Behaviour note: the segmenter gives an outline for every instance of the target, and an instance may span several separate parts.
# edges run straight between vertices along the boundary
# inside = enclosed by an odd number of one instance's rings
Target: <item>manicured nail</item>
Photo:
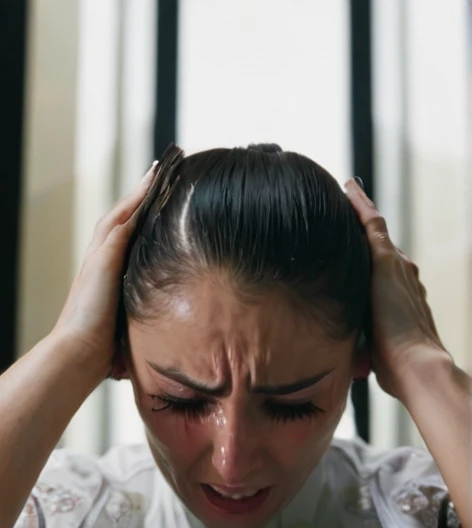
[[[354,179],[358,185],[362,190],[364,190],[364,186],[363,182],[361,178],[357,176],[355,176]]]
[[[153,162],[151,168],[146,172],[141,181],[145,183],[149,182],[152,178],[154,174],[154,170],[158,162],[157,160]]]

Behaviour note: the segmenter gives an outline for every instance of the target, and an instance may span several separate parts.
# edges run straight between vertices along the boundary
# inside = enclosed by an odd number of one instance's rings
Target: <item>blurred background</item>
[[[243,146],[253,142],[276,142],[285,149],[302,152],[326,167],[342,183],[354,175],[362,176],[367,189],[388,222],[393,240],[418,263],[442,339],[461,367],[472,374],[472,4],[471,0],[192,0],[3,0],[0,9],[0,88],[2,111],[2,159],[0,291],[1,372],[53,328],[96,222],[119,197],[130,190],[169,143],[175,141],[189,154],[205,148]],[[143,442],[144,435],[128,383],[106,381],[91,395],[71,423],[61,443],[92,453],[102,453],[112,443]],[[379,389],[373,375],[366,384],[357,384],[336,435],[347,438],[359,434],[377,447],[387,448],[402,444],[425,445],[403,407]]]

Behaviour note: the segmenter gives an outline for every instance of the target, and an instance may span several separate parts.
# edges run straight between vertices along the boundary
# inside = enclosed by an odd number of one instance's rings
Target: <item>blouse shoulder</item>
[[[345,459],[362,482],[368,482],[368,491],[383,526],[397,526],[417,528],[460,528],[461,524],[456,513],[447,488],[436,464],[430,453],[425,449],[408,446],[400,447],[389,450],[380,450],[369,445],[359,438],[352,440],[333,440],[332,451]]]
[[[84,526],[98,526],[105,528],[132,528],[142,526],[145,504],[144,498],[140,493],[128,488],[126,479],[131,478],[136,474],[131,472],[132,458],[137,458],[138,471],[143,466],[142,459],[132,448],[125,447],[109,451],[105,457],[99,459],[68,449],[59,449],[53,452],[34,487],[14,528],[78,528]],[[115,463],[114,471],[107,469]]]

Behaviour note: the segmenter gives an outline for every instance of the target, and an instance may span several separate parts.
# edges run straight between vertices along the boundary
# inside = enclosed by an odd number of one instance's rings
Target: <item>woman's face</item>
[[[287,504],[304,482],[328,448],[337,425],[343,413],[353,372],[354,337],[344,342],[332,340],[317,322],[300,315],[279,295],[268,295],[244,304],[231,290],[202,278],[185,289],[167,306],[165,315],[145,323],[129,322],[129,335],[132,363],[129,370],[139,411],[146,426],[149,443],[158,466],[188,508],[209,527],[258,527]]]

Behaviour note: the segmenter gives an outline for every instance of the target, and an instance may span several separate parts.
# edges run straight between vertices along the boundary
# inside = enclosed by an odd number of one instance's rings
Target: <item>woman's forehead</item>
[[[346,359],[352,346],[351,340],[343,342],[334,339],[327,334],[322,324],[299,313],[281,296],[268,294],[254,299],[249,303],[243,301],[229,288],[222,287],[210,280],[201,280],[182,290],[166,304],[166,313],[155,320],[140,324],[130,323],[130,340],[136,354],[146,354],[146,359],[160,365],[164,364],[189,372],[220,378],[238,374],[249,375],[262,383],[281,383],[332,368]]]
[[[331,350],[339,345],[339,341],[330,336],[322,323],[313,316],[309,316],[278,292],[267,292],[243,299],[228,285],[203,278],[183,287],[164,302],[165,308],[160,310],[158,316],[148,319],[143,326],[143,331],[152,338],[158,335],[165,341],[181,343],[189,339],[193,350],[200,342],[205,347],[221,347],[221,341],[228,350],[239,353],[253,349],[268,350],[294,348],[303,349]]]

